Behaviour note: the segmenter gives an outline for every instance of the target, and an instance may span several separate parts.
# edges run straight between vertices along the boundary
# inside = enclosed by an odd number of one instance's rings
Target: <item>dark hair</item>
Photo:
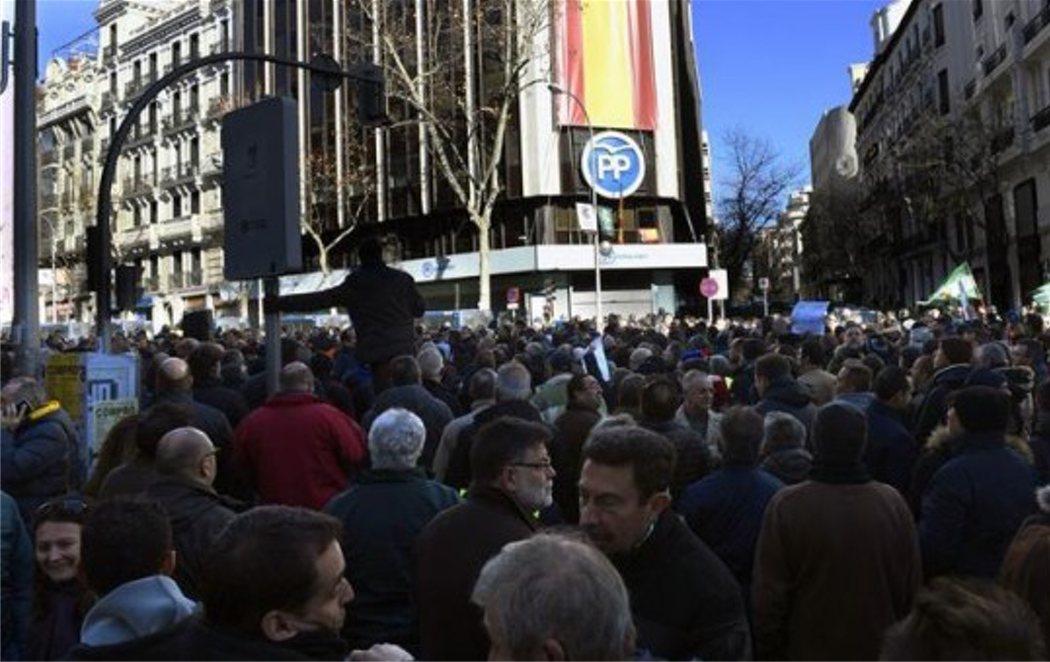
[[[642,392],[641,409],[643,418],[650,421],[666,421],[673,418],[680,403],[680,399],[677,385],[669,379],[664,377],[657,377],[646,383]]]
[[[754,361],[763,355],[766,351],[766,346],[763,340],[756,338],[747,338],[743,340],[741,347],[741,353],[744,360],[748,362]]]
[[[161,438],[171,430],[192,425],[193,419],[192,411],[187,407],[170,403],[160,403],[153,406],[140,415],[136,431],[136,444],[142,457],[151,460],[155,458],[157,446]]]
[[[383,245],[379,238],[375,237],[369,237],[362,241],[357,250],[359,258],[362,264],[382,264],[383,260]]]
[[[602,428],[592,433],[582,449],[582,460],[589,460],[594,463],[610,466],[631,466],[633,473],[634,481],[641,500],[645,500],[654,494],[669,489],[674,473],[676,455],[674,445],[661,435],[634,425]]]
[[[936,578],[917,594],[911,613],[902,621],[890,628],[885,636],[880,660],[1043,660],[1044,648],[1039,622],[1029,607],[1019,596],[986,580],[955,578]]]
[[[211,342],[204,342],[196,347],[186,359],[195,384],[200,384],[213,376],[214,369],[222,360],[224,351],[221,345]]]
[[[574,398],[575,394],[586,390],[586,379],[591,376],[587,373],[577,373],[570,378],[566,385],[568,400],[571,402]]]
[[[90,502],[73,495],[53,498],[40,505],[33,515],[31,526],[31,543],[35,552],[36,546],[36,534],[41,525],[48,522],[71,523],[81,526],[81,537],[84,522],[90,511]],[[33,591],[32,602],[34,618],[43,618],[50,610],[55,593],[51,588],[52,582],[34,560],[33,567]],[[78,572],[77,585],[79,597],[76,606],[77,615],[83,616],[91,607],[93,600]]]
[[[543,424],[507,416],[502,416],[482,426],[479,430],[470,450],[472,480],[474,484],[488,484],[496,480],[507,465],[520,459],[528,449],[540,444],[549,444],[552,435],[550,429]]]
[[[972,362],[973,354],[973,346],[970,342],[955,336],[941,338],[939,347],[946,357],[950,364],[964,364]]]
[[[331,516],[307,509],[284,506],[261,506],[240,514],[226,526],[215,541],[204,563],[200,593],[207,620],[213,624],[230,628],[241,633],[255,635],[260,634],[260,622],[265,614],[276,609],[296,611],[310,600],[317,590],[316,560],[334,543],[342,539],[341,523]]]
[[[754,466],[758,459],[759,451],[764,435],[764,417],[752,408],[736,406],[728,409],[723,413],[720,426],[723,447],[722,451],[725,464],[740,466]]]
[[[642,392],[646,383],[644,377],[635,373],[629,373],[620,380],[617,394],[618,408],[620,410],[626,409],[639,412],[641,405]]]
[[[96,462],[90,476],[84,484],[82,490],[87,496],[96,497],[105,479],[112,470],[136,457],[138,453],[137,442],[137,430],[140,418],[140,414],[131,414],[120,419],[107,431],[105,439],[98,452]]]
[[[790,360],[782,355],[776,354],[766,354],[758,359],[755,365],[755,377],[764,377],[770,381],[774,381],[792,376]]]
[[[494,399],[496,396],[497,374],[494,369],[485,367],[476,370],[469,380],[468,392],[470,397],[473,401],[488,399]]]
[[[405,355],[393,358],[390,362],[390,373],[391,383],[395,386],[416,385],[421,383],[421,372],[418,362],[414,356]]]
[[[100,503],[89,516],[83,528],[81,556],[82,564],[89,586],[101,596],[130,581],[158,574],[165,558],[173,546],[172,528],[165,510],[157,502],[134,500],[118,499]]]
[[[1010,419],[1011,405],[1009,396],[1001,390],[987,386],[977,385],[966,387],[949,394],[948,406],[953,407],[963,428],[969,433],[988,432],[1006,432]]]
[[[840,381],[852,392],[857,392],[862,393],[871,390],[872,375],[872,371],[868,366],[861,362],[856,360],[846,360],[840,369]]]
[[[875,380],[873,388],[876,395],[881,401],[888,401],[902,391],[908,391],[910,388],[910,383],[908,379],[908,371],[898,366],[888,366],[880,370]]]

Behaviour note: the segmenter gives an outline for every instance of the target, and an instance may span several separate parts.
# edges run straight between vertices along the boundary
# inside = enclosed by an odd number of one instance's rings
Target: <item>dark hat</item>
[[[572,371],[573,359],[572,353],[560,348],[552,353],[548,359],[551,369],[556,372],[568,372]]]
[[[812,436],[815,452],[815,462],[830,467],[842,467],[856,465],[863,455],[867,439],[867,422],[866,415],[860,408],[844,402],[834,401],[818,409],[813,425]]]
[[[963,428],[969,433],[990,432],[1005,432],[1009,423],[1010,413],[1010,405],[1009,398],[1002,390],[983,385],[977,385],[964,388],[955,393],[951,406],[955,411]]]
[[[965,382],[965,386],[984,386],[998,390],[1008,385],[1008,379],[1001,371],[982,368],[978,368],[971,371]]]

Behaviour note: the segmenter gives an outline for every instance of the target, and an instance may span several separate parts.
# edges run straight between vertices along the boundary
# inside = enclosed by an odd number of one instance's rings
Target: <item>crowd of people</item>
[[[716,324],[667,316],[628,321],[612,316],[600,331],[584,320],[547,326],[510,322],[472,329],[417,327],[411,342],[397,333],[390,352],[372,329],[363,361],[356,330],[287,332],[282,339],[279,390],[266,397],[263,345],[251,331],[196,339],[171,332],[115,338],[116,349],[137,352],[142,370],[140,412],[115,424],[89,459],[73,421],[35,378],[3,376],[3,659],[879,659],[1043,659],[1050,636],[1050,336],[1034,314],[1015,322],[954,321],[950,318],[830,324],[824,334],[797,334],[779,317]]]

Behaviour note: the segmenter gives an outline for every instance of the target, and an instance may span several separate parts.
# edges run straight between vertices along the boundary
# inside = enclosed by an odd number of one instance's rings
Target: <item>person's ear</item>
[[[546,660],[559,661],[568,659],[560,643],[555,638],[546,638],[542,644],[543,652],[543,659]]]
[[[264,615],[260,622],[260,628],[266,638],[271,641],[280,642],[289,640],[299,634],[299,630],[295,625],[290,615],[281,610],[271,610]]]
[[[174,548],[171,548],[165,555],[161,563],[159,574],[169,577],[173,575],[175,569],[177,564],[177,554]]]
[[[663,490],[650,496],[648,500],[649,508],[657,515],[661,514],[664,510],[670,506],[672,502],[671,496],[667,490]]]

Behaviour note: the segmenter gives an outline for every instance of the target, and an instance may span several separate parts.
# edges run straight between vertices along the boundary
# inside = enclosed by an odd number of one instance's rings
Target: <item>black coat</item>
[[[629,593],[632,613],[637,631],[637,647],[660,659],[676,660],[685,659],[738,660],[750,659],[752,652],[749,628],[740,587],[722,561],[691,531],[678,515],[668,510],[661,514],[647,540],[631,554],[611,558],[623,578]]]
[[[790,414],[800,421],[805,426],[808,439],[816,412],[816,407],[812,402],[808,391],[792,378],[785,378],[771,382],[754,410],[764,416],[768,413],[776,411]]]
[[[692,483],[701,479],[711,471],[713,464],[708,447],[703,437],[694,430],[672,419],[660,422],[642,421],[641,426],[663,436],[674,445],[676,452],[675,469],[671,487],[672,496],[676,499]]]
[[[864,462],[871,479],[894,486],[903,495],[907,495],[913,468],[918,457],[918,447],[910,433],[904,425],[902,415],[879,400],[874,400],[867,409],[868,436],[864,457]]]
[[[246,481],[235,464],[232,443],[233,432],[229,421],[224,413],[213,406],[194,400],[190,393],[182,392],[170,392],[158,395],[153,404],[167,403],[189,408],[192,415],[192,425],[205,433],[220,452],[217,457],[218,471],[214,487],[217,492],[245,500],[250,500],[253,495]]]
[[[239,423],[249,412],[248,404],[243,394],[239,390],[222,385],[218,378],[199,383],[195,382],[193,390],[193,399],[217,409],[225,415],[231,428],[235,428]]]
[[[416,601],[419,606],[422,659],[435,660],[485,660],[488,656],[489,640],[482,625],[482,611],[469,600],[474,586],[484,564],[508,543],[530,537],[536,529],[536,522],[510,496],[492,487],[482,486],[470,489],[466,502],[440,513],[428,524],[417,540],[417,566]]]
[[[968,364],[956,364],[938,370],[934,375],[919,404],[916,419],[914,434],[916,440],[920,446],[924,446],[933,430],[943,422],[947,411],[946,402],[947,395],[963,387],[972,372],[972,366]]]
[[[206,623],[200,616],[185,619],[172,628],[155,634],[114,645],[92,647],[80,645],[71,652],[70,659],[77,660],[333,660],[344,660],[349,652],[345,642],[333,634],[322,632],[300,634],[292,639],[279,644],[265,639],[222,630]]]
[[[175,570],[172,577],[186,596],[193,599],[199,599],[199,581],[205,559],[212,545],[222,530],[236,515],[231,503],[209,488],[178,477],[165,476],[152,483],[146,491],[147,497],[160,503],[168,513],[172,528],[177,558]]]
[[[427,479],[421,471],[370,470],[359,474],[349,489],[333,498],[324,510],[343,523],[343,549],[346,560],[346,577],[356,593],[343,626],[343,635],[353,649],[366,649],[377,643],[394,643],[416,654],[419,646],[418,616],[411,602],[412,579],[415,571],[414,542],[419,533],[440,512],[457,504],[460,499],[452,488]]]
[[[566,523],[576,524],[579,520],[578,483],[580,476],[582,448],[591,430],[602,417],[596,410],[578,406],[570,402],[554,424],[555,432],[551,445],[550,452],[553,467],[556,473],[553,486],[553,496]]]
[[[465,489],[470,485],[472,477],[470,457],[474,442],[481,427],[490,422],[504,416],[540,423],[542,419],[538,409],[527,401],[507,401],[497,403],[477,413],[472,423],[461,431],[448,465],[444,482],[449,485],[458,489]]]

